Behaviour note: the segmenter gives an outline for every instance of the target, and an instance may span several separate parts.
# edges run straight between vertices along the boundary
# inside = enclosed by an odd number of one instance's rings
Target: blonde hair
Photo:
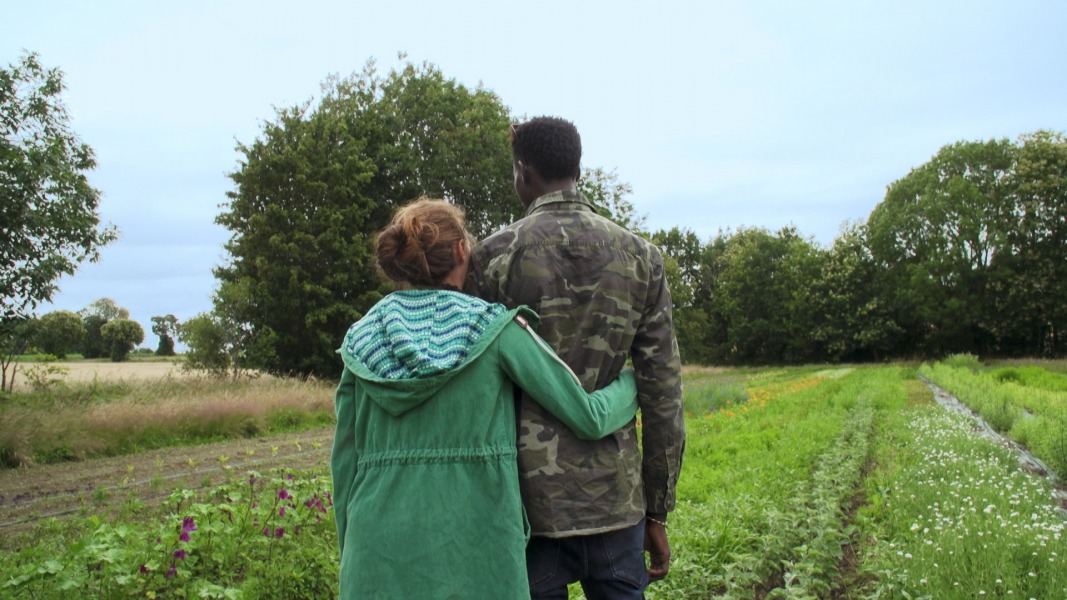
[[[469,239],[466,229],[464,212],[461,208],[442,200],[422,198],[401,207],[396,211],[390,224],[377,235],[377,257],[378,267],[387,278],[399,283],[406,283],[415,287],[432,287],[440,285],[444,278],[455,268],[457,260],[455,249],[456,242]]]

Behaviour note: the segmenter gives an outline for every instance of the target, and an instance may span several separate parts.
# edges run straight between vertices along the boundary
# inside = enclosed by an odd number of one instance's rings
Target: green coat
[[[340,351],[346,367],[336,394],[337,428],[331,460],[336,518],[341,553],[340,590],[341,598],[529,598],[524,554],[529,532],[520,498],[516,452],[516,420],[513,381],[585,439],[603,437],[634,418],[636,386],[629,370],[608,388],[586,395],[575,376],[524,323],[537,317],[524,307],[511,311],[457,292],[418,290],[391,293],[351,328]]]

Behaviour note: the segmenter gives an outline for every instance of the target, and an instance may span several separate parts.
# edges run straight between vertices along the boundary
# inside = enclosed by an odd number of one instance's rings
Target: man
[[[597,214],[593,205],[577,191],[582,143],[574,125],[560,118],[540,117],[511,128],[515,191],[527,209],[525,217],[484,240],[474,251],[468,288],[486,299],[512,307],[525,304],[541,314],[539,333],[576,372],[587,392],[602,387],[617,377],[629,357],[637,374],[643,453],[639,452],[635,420],[602,441],[582,441],[528,397],[521,400],[518,449],[523,500],[530,520],[532,537],[526,553],[532,598],[567,598],[567,584],[579,580],[589,600],[641,598],[648,583],[667,576],[670,554],[667,536],[667,513],[673,509],[684,444],[684,427],[679,356],[661,254],[655,246]],[[644,549],[650,552],[650,565],[646,570]]]

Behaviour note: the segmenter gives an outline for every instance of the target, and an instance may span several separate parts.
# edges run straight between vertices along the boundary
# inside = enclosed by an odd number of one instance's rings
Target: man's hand
[[[645,551],[649,553],[649,563],[648,574],[650,583],[661,580],[666,577],[669,571],[671,554],[665,524],[667,515],[651,515],[645,521],[644,544]]]

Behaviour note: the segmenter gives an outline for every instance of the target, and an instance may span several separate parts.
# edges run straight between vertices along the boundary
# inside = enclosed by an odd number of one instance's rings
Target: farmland
[[[1018,458],[1018,450],[1031,451],[1040,466],[1056,473],[1067,445],[1061,441],[1067,394],[1062,363],[985,366],[975,360],[957,357],[925,366],[800,367],[757,369],[686,369],[685,380],[688,437],[685,464],[669,529],[674,554],[669,578],[650,587],[649,598],[1058,598],[1067,596],[1067,548],[1063,507],[1057,505],[1055,481]],[[117,445],[97,459],[90,449],[69,449],[81,461],[52,464],[40,457],[33,466],[0,470],[5,535],[0,546],[0,596],[16,598],[59,598],[75,589],[86,597],[318,598],[335,594],[336,554],[326,461],[331,431],[309,421],[291,431],[271,430],[269,413],[253,436],[193,443],[174,438],[175,447],[140,451],[137,444]],[[968,409],[964,415],[941,407],[920,375],[957,396]],[[241,393],[215,396],[216,411],[240,422]],[[167,400],[157,391],[158,400],[190,424],[203,417],[174,408],[190,400]],[[295,390],[263,382],[246,384],[252,398],[261,384],[281,395],[297,395]],[[330,397],[329,385],[313,384],[311,407]],[[35,501],[16,510],[13,500],[18,490]],[[993,436],[984,435],[969,409],[981,414]],[[12,406],[3,406],[0,419],[10,418]],[[136,405],[120,398],[103,402]]]

